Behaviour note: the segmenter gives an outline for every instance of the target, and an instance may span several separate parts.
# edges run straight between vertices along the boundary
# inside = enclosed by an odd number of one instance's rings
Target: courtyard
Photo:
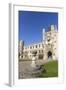
[[[39,70],[36,69],[34,70],[31,65],[32,61],[33,60],[19,60],[19,79],[23,79],[36,78],[40,78],[53,77],[58,77],[58,61],[57,60],[53,61],[55,60],[48,61],[44,61],[40,59],[41,60],[36,60],[35,64],[37,65],[35,66],[40,66]],[[41,69],[40,70],[40,68],[41,68]]]

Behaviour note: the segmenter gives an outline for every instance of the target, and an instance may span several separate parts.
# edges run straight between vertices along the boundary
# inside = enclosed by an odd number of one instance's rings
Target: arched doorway
[[[48,59],[52,59],[52,52],[50,51],[49,50],[47,54],[48,58]]]

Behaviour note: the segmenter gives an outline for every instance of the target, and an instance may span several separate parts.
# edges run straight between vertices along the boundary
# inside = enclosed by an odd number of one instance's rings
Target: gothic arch
[[[50,51],[48,51],[47,56],[48,58],[52,58],[52,52]]]

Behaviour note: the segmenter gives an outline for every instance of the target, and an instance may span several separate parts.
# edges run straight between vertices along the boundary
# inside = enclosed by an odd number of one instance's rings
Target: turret
[[[22,57],[24,45],[24,41],[21,40],[19,43],[19,52],[20,60]]]
[[[42,32],[43,34],[43,42],[45,38],[45,29],[44,27]]]
[[[54,28],[54,25],[51,25],[51,30],[54,30],[55,26]]]

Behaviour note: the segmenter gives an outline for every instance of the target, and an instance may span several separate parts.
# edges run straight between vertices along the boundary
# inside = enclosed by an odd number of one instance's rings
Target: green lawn
[[[58,61],[57,60],[55,61],[51,61],[47,63],[46,63],[40,67],[43,69],[41,73],[37,74],[37,77],[58,77]]]

